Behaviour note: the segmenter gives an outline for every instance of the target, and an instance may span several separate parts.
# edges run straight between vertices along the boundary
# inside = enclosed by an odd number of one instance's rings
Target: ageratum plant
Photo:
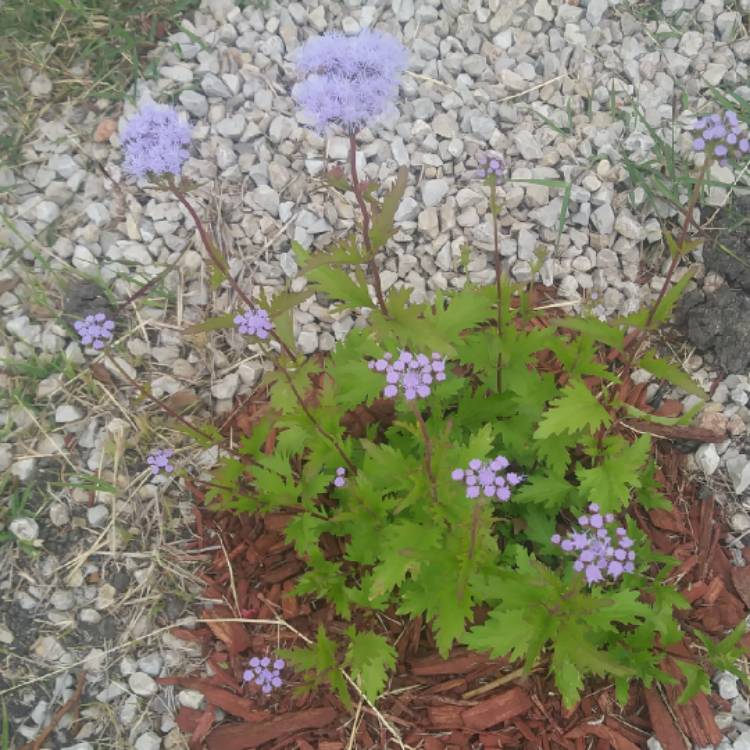
[[[349,176],[339,169],[330,181],[353,195],[361,214],[361,228],[315,254],[293,246],[308,284],[302,292],[253,299],[227,272],[227,263],[186,196],[190,186],[178,176],[187,144],[176,115],[142,112],[125,132],[126,165],[134,176],[147,178],[172,191],[193,216],[218,280],[232,287],[241,308],[199,326],[206,331],[232,326],[275,364],[264,377],[270,408],[255,421],[251,436],[226,449],[206,494],[213,507],[257,514],[290,510],[286,536],[306,565],[295,592],[329,602],[341,618],[373,623],[368,631],[349,627],[342,638],[320,629],[313,646],[282,653],[286,661],[253,660],[246,676],[267,692],[281,684],[278,672],[285,664],[306,675],[309,685],[326,678],[347,702],[347,686],[337,669],[345,667],[371,700],[383,690],[397,658],[394,647],[369,614],[387,612],[428,622],[442,656],[456,644],[550,670],[567,706],[576,702],[586,678],[595,675],[615,681],[618,700],[625,703],[630,681],[672,681],[659,667],[666,649],[686,636],[673,612],[689,605],[666,582],[678,561],[654,553],[633,518],[633,509],[669,507],[658,486],[648,433],[633,440],[621,425],[627,417],[671,423],[690,420],[652,417],[620,399],[619,385],[637,367],[702,396],[702,391],[679,370],[647,350],[647,335],[666,320],[691,274],[671,285],[680,258],[693,247],[686,233],[711,161],[741,155],[747,141],[732,117],[702,120],[695,147],[706,153],[678,238],[664,231],[673,259],[663,288],[651,308],[607,322],[596,317],[551,317],[540,326],[529,289],[504,275],[499,248],[500,187],[506,167],[498,154],[477,154],[477,178],[488,189],[494,234],[495,285],[436,294],[430,303],[410,304],[410,289],[382,290],[376,254],[387,253],[397,208],[408,181],[403,168],[387,191],[360,180],[357,171],[357,133],[392,105],[408,54],[395,39],[371,30],[354,37],[327,36],[309,41],[300,51],[297,100],[319,129],[342,128],[349,138]],[[353,329],[326,359],[305,358],[296,350],[291,312],[303,299],[320,292],[335,302],[335,310],[369,310],[367,327]],[[86,319],[80,331],[88,343],[108,345],[112,327]],[[204,445],[219,441],[212,425],[194,425],[175,413],[189,436]],[[707,675],[690,663],[678,662],[689,678],[684,698],[707,685]],[[351,413],[366,406],[379,418],[360,430],[349,429]],[[171,456],[161,451],[150,462],[153,473],[172,470]],[[342,555],[331,558],[321,538],[336,539]],[[726,660],[732,641],[711,651]]]

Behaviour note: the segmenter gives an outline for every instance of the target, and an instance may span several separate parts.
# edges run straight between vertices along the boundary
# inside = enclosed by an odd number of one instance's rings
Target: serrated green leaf
[[[564,388],[560,397],[552,401],[550,407],[543,416],[533,437],[544,439],[554,435],[571,434],[586,429],[593,432],[603,425],[608,426],[612,421],[606,409],[597,400],[582,381],[573,381]]]
[[[396,180],[392,188],[384,197],[377,211],[374,213],[369,235],[372,251],[376,252],[383,247],[394,231],[394,218],[407,185],[408,171],[405,166],[400,166]]]
[[[346,632],[350,640],[345,663],[350,671],[350,675],[362,690],[366,697],[371,701],[375,701],[382,691],[388,679],[388,673],[395,667],[397,655],[395,649],[383,636],[372,632],[357,632],[355,626],[350,626]]]
[[[652,330],[668,320],[676,303],[693,277],[694,271],[690,268],[666,293],[655,309],[651,319],[651,326]]]
[[[617,350],[621,351],[624,345],[624,333],[619,327],[615,327],[610,323],[593,318],[563,318],[555,323],[560,328],[566,328],[580,332]]]
[[[306,274],[309,279],[315,282],[318,289],[329,295],[333,299],[342,300],[348,308],[363,307],[372,307],[372,302],[368,290],[355,283],[344,270],[332,267],[312,269]]]
[[[579,488],[582,497],[599,504],[603,512],[617,512],[628,503],[630,490],[641,486],[640,475],[648,456],[651,442],[649,435],[641,435],[636,441],[619,451],[608,450],[600,464],[590,468],[580,467],[576,473],[580,483]]]
[[[687,392],[695,395],[703,399],[707,398],[705,391],[686,373],[681,369],[662,359],[656,357],[649,351],[638,361],[637,366],[646,370],[654,375],[658,378],[666,380]]]
[[[201,323],[190,325],[185,329],[185,333],[190,335],[198,333],[224,329],[234,327],[234,314],[229,313],[227,314],[210,318]]]
[[[542,506],[550,510],[555,511],[567,506],[569,500],[576,489],[558,475],[553,476],[534,474],[527,477],[523,483],[513,491],[513,501],[517,503],[531,503]]]
[[[527,620],[527,611],[520,609],[509,609],[497,608],[491,612],[486,622],[479,626],[474,627],[464,638],[463,642],[474,650],[482,652],[489,652],[492,658],[500,658],[510,655],[511,661],[525,659],[533,634],[533,627]]]
[[[686,679],[686,683],[684,689],[677,698],[677,705],[684,705],[700,692],[707,694],[711,692],[710,679],[705,669],[700,665],[680,659],[675,659],[676,664],[678,665]]]

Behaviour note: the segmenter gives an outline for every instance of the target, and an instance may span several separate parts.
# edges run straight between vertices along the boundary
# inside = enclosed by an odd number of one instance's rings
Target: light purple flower
[[[581,515],[578,520],[584,531],[571,531],[564,540],[559,533],[552,535],[551,542],[566,552],[577,552],[578,554],[573,566],[576,571],[583,572],[589,585],[603,581],[606,576],[614,580],[624,573],[633,573],[635,554],[630,548],[634,543],[627,535],[626,529],[622,527],[616,528],[614,534],[617,544],[613,541],[611,531],[603,527],[615,522],[614,514],[608,513],[603,515],[599,513],[599,506],[595,503],[591,503],[588,508],[591,515]]]
[[[740,122],[736,113],[731,110],[725,110],[723,115],[714,114],[700,118],[693,124],[693,131],[703,131],[693,139],[692,146],[695,151],[700,152],[712,149],[714,155],[720,158],[720,164],[725,167],[729,158],[740,159],[747,155],[750,151],[750,144],[746,126]]]
[[[505,170],[505,164],[502,158],[494,154],[490,153],[488,154],[481,154],[477,157],[477,161],[480,165],[476,172],[476,176],[483,179],[489,179],[498,183],[503,179]]]
[[[513,472],[501,473],[510,464],[505,456],[498,456],[490,462],[483,462],[477,458],[470,460],[466,469],[458,467],[452,471],[451,478],[456,481],[463,481],[466,486],[466,498],[475,499],[481,495],[485,497],[494,497],[503,502],[510,500],[511,494],[510,486],[515,486],[523,481],[524,475]]]
[[[315,118],[317,128],[323,133],[330,124],[337,124],[349,133],[355,133],[383,113],[396,96],[399,76],[407,64],[408,54],[403,45],[391,35],[367,29],[354,36],[344,36],[334,33],[310,39],[298,50],[297,67],[300,74],[307,77],[295,87],[293,94],[299,105]]]
[[[147,462],[151,468],[152,475],[157,476],[162,470],[168,474],[174,472],[174,466],[170,463],[170,459],[174,452],[170,447],[166,449],[155,449],[147,458]]]
[[[180,119],[176,111],[170,107],[148,103],[141,107],[139,111],[128,123],[123,131],[122,144],[125,156],[123,167],[130,174],[139,178],[150,174],[159,175],[168,174],[179,175],[184,162],[188,157],[188,146],[191,139],[191,128]]]
[[[259,308],[247,308],[244,313],[235,316],[234,321],[239,332],[243,334],[256,336],[261,339],[266,339],[270,330],[274,327],[270,319],[266,310]]]
[[[336,476],[332,483],[337,487],[344,487],[346,484],[346,477],[345,479],[346,469],[343,467],[338,467],[336,470]]]
[[[282,681],[280,674],[281,670],[285,667],[285,662],[282,658],[274,660],[272,665],[270,657],[257,658],[259,657],[252,657],[249,661],[250,668],[243,673],[243,678],[245,682],[252,682],[260,687],[264,694],[270,694],[274,688],[281,687]]]
[[[85,345],[91,345],[94,349],[99,350],[103,348],[107,342],[112,341],[115,323],[111,320],[103,313],[97,313],[86,316],[83,320],[75,321],[72,325],[81,338],[81,343]]]
[[[392,398],[398,394],[400,386],[406,399],[425,398],[430,395],[433,381],[442,381],[446,379],[445,368],[445,359],[439,353],[433,353],[431,359],[423,354],[415,355],[403,349],[395,362],[391,353],[385,353],[382,358],[368,362],[369,369],[385,373],[386,385],[383,391],[383,397]]]

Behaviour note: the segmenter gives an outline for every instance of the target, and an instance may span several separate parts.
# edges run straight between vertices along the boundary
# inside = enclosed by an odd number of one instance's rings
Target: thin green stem
[[[417,405],[411,400],[410,405],[414,414],[422,435],[424,443],[424,458],[425,470],[430,483],[433,500],[436,505],[438,504],[437,482],[432,467],[432,442],[428,432],[422,415]]]
[[[357,146],[355,133],[349,133],[349,159],[353,190],[362,216],[363,234],[363,240],[366,250],[368,261],[368,269],[371,274],[378,304],[383,315],[388,318],[388,312],[382,289],[380,275],[375,260],[370,237],[370,214],[365,201],[363,187],[359,180],[356,163],[356,156]]]

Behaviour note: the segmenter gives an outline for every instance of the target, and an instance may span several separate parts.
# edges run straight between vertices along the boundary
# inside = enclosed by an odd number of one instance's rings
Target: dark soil
[[[675,320],[688,339],[701,353],[714,352],[718,364],[726,373],[745,374],[750,366],[750,195],[736,199],[731,209],[722,209],[715,224],[717,230],[705,243],[703,253],[706,270],[716,272],[725,279],[728,285],[712,293],[697,291],[686,294],[677,307]]]

